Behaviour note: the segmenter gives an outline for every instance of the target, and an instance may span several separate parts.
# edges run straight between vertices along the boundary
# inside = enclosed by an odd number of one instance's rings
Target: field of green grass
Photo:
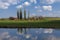
[[[13,28],[17,28],[15,27],[20,28],[24,28],[22,27],[27,28],[60,28],[60,18],[46,18],[42,20],[0,20],[0,27],[2,27],[7,28],[5,27],[11,28],[9,27]]]

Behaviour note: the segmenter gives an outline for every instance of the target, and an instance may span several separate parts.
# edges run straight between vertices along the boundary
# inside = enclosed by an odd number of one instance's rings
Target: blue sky
[[[29,9],[30,13],[30,16],[38,16],[51,17],[60,17],[60,0],[0,0],[0,18],[7,18],[11,16],[14,17],[16,17],[17,9],[21,9],[20,8],[23,10],[26,9],[27,13]]]

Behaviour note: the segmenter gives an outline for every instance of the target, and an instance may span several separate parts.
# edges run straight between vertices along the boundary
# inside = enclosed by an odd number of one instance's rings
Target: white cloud
[[[16,4],[20,2],[20,0],[0,0],[0,2],[4,2],[2,3],[6,2],[12,4]]]
[[[8,3],[4,3],[0,2],[0,8],[3,9],[9,9],[7,8],[11,5]]]
[[[35,8],[38,8],[36,5]]]
[[[53,33],[53,29],[44,29],[44,33]]]
[[[17,8],[23,8],[23,6],[22,5],[18,5],[18,6],[15,7]]]
[[[41,6],[35,6],[36,9],[41,9]]]
[[[60,2],[60,0],[55,0],[55,2]]]
[[[0,9],[8,9],[8,7],[12,5],[17,5],[15,4],[19,3],[20,0],[0,0]]]
[[[23,6],[29,6],[30,4],[30,3],[26,1],[27,2],[25,2],[21,5],[16,6],[16,8],[23,8]]]
[[[56,2],[60,2],[60,0],[40,0],[41,3],[50,4],[52,4]]]
[[[26,1],[26,3],[25,1],[23,5],[28,6],[30,5],[30,3]]]
[[[56,1],[54,0],[41,0],[40,2],[47,4],[52,4]]]
[[[42,12],[42,10],[37,10],[37,12]]]
[[[32,13],[31,16],[32,17],[36,16],[36,14],[34,13]]]
[[[46,0],[47,3],[50,4],[54,3],[56,1],[54,0]]]
[[[7,0],[7,2],[13,4],[17,4],[18,2],[18,0]]]
[[[35,3],[36,5],[37,1],[38,0],[30,0],[31,3]]]
[[[52,11],[52,6],[48,5],[50,6],[43,6],[44,11],[45,10]]]

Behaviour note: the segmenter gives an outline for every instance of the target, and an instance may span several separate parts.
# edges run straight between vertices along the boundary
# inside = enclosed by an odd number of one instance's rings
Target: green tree
[[[20,19],[22,19],[22,10],[20,8]]]
[[[28,10],[28,20],[30,15],[30,14]]]
[[[17,9],[17,17],[19,20],[19,11]]]
[[[26,21],[26,10],[24,10],[24,18]]]

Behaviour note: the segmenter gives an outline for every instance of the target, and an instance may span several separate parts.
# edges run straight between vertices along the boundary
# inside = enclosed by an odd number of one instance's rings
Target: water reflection
[[[27,29],[21,28],[23,29],[18,29],[18,33],[21,37],[21,35],[24,36],[20,39],[25,40],[60,40],[60,33],[59,35],[60,31],[60,30],[57,29],[53,29],[49,28],[50,29],[44,28],[25,28]]]
[[[17,33],[16,35],[17,29],[9,29],[5,28],[7,29],[3,28],[0,28],[0,40],[19,40]]]
[[[18,28],[14,29],[4,28],[0,28],[0,40],[60,40],[60,29],[54,29],[48,28],[50,29],[44,28]]]

